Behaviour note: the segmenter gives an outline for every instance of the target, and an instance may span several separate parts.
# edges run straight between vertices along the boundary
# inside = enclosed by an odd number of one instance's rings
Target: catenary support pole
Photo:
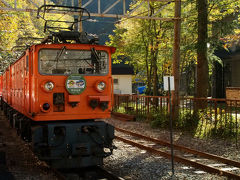
[[[180,39],[181,21],[181,0],[175,0],[175,12],[174,31],[174,38],[173,57],[173,72],[172,74],[174,77],[175,90],[172,95],[172,113],[173,121],[175,121],[177,119],[179,111],[179,91],[180,75],[179,71],[180,59]]]

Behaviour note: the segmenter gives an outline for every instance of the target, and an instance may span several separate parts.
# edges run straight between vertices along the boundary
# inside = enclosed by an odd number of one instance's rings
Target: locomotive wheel
[[[7,104],[5,103],[3,103],[3,111],[6,116],[7,113]]]
[[[9,106],[7,106],[6,111],[6,116],[9,121],[10,121],[9,117],[11,109]]]
[[[17,129],[19,129],[19,124],[20,120],[19,119],[23,116],[17,112],[16,111],[13,115],[13,127]]]
[[[8,118],[10,122],[10,126],[13,127],[13,118],[14,110],[13,109],[9,109],[8,116]]]
[[[3,112],[3,100],[1,98],[1,109]]]
[[[23,117],[20,117],[18,121],[18,124],[16,124],[17,131],[17,135],[21,137],[22,137],[22,125]]]
[[[21,118],[23,119],[19,122],[21,123],[20,127],[21,127],[20,131],[20,135],[24,141],[31,142],[31,137],[32,139],[31,132],[31,125],[30,120],[26,118]]]
[[[15,127],[17,130],[17,135],[20,136],[21,136],[21,122],[23,118],[23,116],[21,114],[17,113],[16,114],[14,117],[14,123]]]

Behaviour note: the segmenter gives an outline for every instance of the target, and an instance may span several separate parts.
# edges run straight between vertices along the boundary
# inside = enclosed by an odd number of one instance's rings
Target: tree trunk
[[[149,43],[147,39],[146,40],[145,35],[143,31],[142,32],[141,36],[145,47],[145,67],[147,78],[147,88],[145,93],[148,95],[150,94],[151,80],[151,68],[149,68]],[[148,31],[150,28],[151,27],[148,27]]]
[[[148,49],[148,43],[145,48],[146,49],[145,64],[146,69],[147,73],[147,89],[146,94],[149,95],[150,91],[150,89],[149,89],[151,86],[151,72],[149,72],[149,68],[148,55],[149,50]]]
[[[196,93],[196,97],[200,98],[201,97],[207,97],[208,92],[208,88],[209,74],[208,69],[207,50],[207,40],[208,36],[207,33],[208,17],[207,4],[207,0],[197,0],[198,20],[198,33],[197,52],[197,74]],[[197,107],[200,108],[204,108],[206,105],[206,103],[197,103]]]

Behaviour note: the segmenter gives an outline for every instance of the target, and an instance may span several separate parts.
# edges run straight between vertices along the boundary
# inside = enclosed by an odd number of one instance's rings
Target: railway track
[[[232,179],[240,179],[240,162],[235,161],[221,157],[211,154],[202,152],[182,146],[178,145],[174,145],[174,161],[188,165],[202,170],[206,172],[217,174],[221,176],[225,176]],[[162,156],[169,159],[171,158],[170,149],[168,153],[166,150],[166,146],[170,148],[171,144],[165,141],[152,138],[145,136],[119,128],[115,127],[115,130],[119,132],[123,136],[114,136],[119,140],[123,142],[134,146],[147,151],[154,154]]]

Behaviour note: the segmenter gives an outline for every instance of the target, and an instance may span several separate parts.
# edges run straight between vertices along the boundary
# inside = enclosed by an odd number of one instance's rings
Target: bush
[[[199,113],[194,113],[190,111],[183,111],[185,112],[181,112],[177,121],[176,120],[175,126],[178,128],[182,128],[186,130],[188,130],[195,131],[198,125],[198,123],[200,119]]]
[[[212,134],[210,135],[216,136],[214,137],[229,138],[233,138],[237,136],[238,134],[238,128],[236,128],[236,121],[234,117],[232,116],[234,115],[228,115],[224,114],[223,116],[222,114],[222,119],[225,119],[224,123],[220,121],[217,121],[217,122],[214,128],[212,128],[210,133]]]
[[[153,113],[152,117],[153,119],[150,123],[151,127],[156,128],[161,128],[168,127],[169,123],[169,113],[167,113],[163,111],[159,112],[157,112]]]

